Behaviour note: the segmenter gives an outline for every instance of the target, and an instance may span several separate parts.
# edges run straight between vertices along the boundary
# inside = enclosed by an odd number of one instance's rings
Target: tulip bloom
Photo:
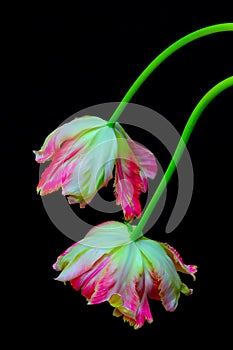
[[[157,171],[157,166],[155,157],[149,150],[135,142],[129,137],[119,123],[115,123],[113,127],[108,126],[106,121],[98,117],[92,116],[86,116],[77,118],[59,127],[55,130],[46,138],[42,148],[38,151],[33,151],[36,155],[36,161],[40,163],[51,160],[49,165],[42,174],[38,185],[37,190],[40,195],[46,195],[55,191],[61,188],[63,196],[66,196],[70,204],[79,203],[82,208],[86,206],[93,198],[99,189],[107,185],[115,169],[114,189],[115,187],[116,204],[121,205],[123,210],[126,221],[130,221],[141,215],[141,207],[139,199],[140,193],[147,191],[147,178],[154,178]]]
[[[56,280],[64,282],[69,281],[75,290],[81,290],[82,294],[87,300],[89,304],[98,304],[107,301],[114,307],[113,316],[119,316],[123,315],[123,319],[136,329],[142,327],[145,321],[151,323],[153,320],[149,306],[148,297],[152,299],[160,300],[167,311],[175,311],[181,293],[189,295],[193,292],[180,279],[178,272],[189,274],[195,279],[195,274],[197,270],[196,266],[192,265],[186,265],[176,250],[165,243],[159,242],[143,237],[135,241],[130,240],[130,233],[134,230],[134,226],[113,221],[110,221],[94,227],[87,234],[84,239],[74,244],[59,256],[53,267],[56,271],[61,271]]]

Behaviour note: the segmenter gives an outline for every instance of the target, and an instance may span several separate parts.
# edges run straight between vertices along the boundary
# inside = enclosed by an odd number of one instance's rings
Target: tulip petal
[[[37,187],[37,192],[41,195],[46,195],[53,192],[58,190],[62,185],[63,181],[69,173],[69,165],[76,156],[77,160],[78,154],[82,149],[82,144],[78,145],[75,140],[65,141],[62,146],[56,153],[53,159],[49,165],[44,171],[41,176],[39,183]]]
[[[95,292],[90,299],[90,303],[100,303],[108,300],[110,304],[118,309],[123,314],[132,318],[135,318],[140,302],[136,288],[136,284],[143,272],[142,267],[142,261],[140,253],[134,242],[129,245],[126,245],[111,253],[111,261],[103,276],[96,287]]]
[[[133,152],[137,159],[140,167],[142,170],[145,176],[154,179],[157,173],[157,163],[154,154],[145,147],[141,145],[140,145],[132,140],[127,140],[128,143]]]
[[[121,138],[119,134],[115,130],[118,144],[118,158],[116,162],[115,179],[114,183],[116,200],[117,205],[121,204],[124,213],[125,221],[132,221],[136,215],[136,217],[140,217],[141,213],[141,207],[140,203],[139,198],[141,192],[144,187],[144,184],[140,175],[140,169],[132,152],[127,143],[125,139]]]
[[[175,248],[171,247],[168,243],[160,243],[161,245],[165,250],[168,255],[172,260],[175,266],[177,271],[188,274],[192,275],[192,276],[195,281],[196,277],[194,274],[197,272],[197,266],[195,265],[188,265],[184,264],[183,260],[179,253],[177,252]]]
[[[79,275],[79,276],[74,279],[70,281],[72,286],[75,290],[77,290],[81,289],[82,295],[89,301],[92,295],[95,291],[96,285],[98,284],[101,277],[104,273],[105,267],[108,265],[110,258],[109,256],[104,256],[104,255],[93,265],[92,269]]]
[[[150,309],[147,297],[145,296],[141,302],[137,313],[136,321],[134,325],[135,330],[136,329],[141,328],[144,324],[145,321],[149,322],[147,323],[151,323],[153,322],[153,318]]]
[[[60,255],[58,257],[56,261],[53,265],[53,267],[56,271],[60,271],[65,268],[68,264],[81,254],[83,254],[83,253],[86,248],[78,243],[80,242],[76,242],[67,249]]]
[[[136,322],[137,321],[133,318],[127,315],[124,315],[123,318],[124,322],[128,322],[130,326],[134,327]]]
[[[151,299],[160,300],[161,298],[160,299],[159,281],[156,275],[154,268],[148,259],[144,256],[143,255],[143,260],[144,272],[143,277],[138,285],[137,289],[140,296],[142,300],[147,296],[151,298]]]
[[[113,316],[118,317],[122,316],[122,314],[118,309],[114,309],[113,312]]]
[[[85,237],[79,242],[84,246],[105,249],[112,249],[117,248],[124,245],[131,244],[130,235],[128,229],[126,225],[120,222],[113,221],[110,221],[97,225],[89,230]]]
[[[158,242],[144,238],[135,242],[138,246],[138,247],[151,263],[153,267],[154,271],[152,271],[154,278],[158,280],[161,299],[164,306],[167,311],[174,311],[177,306],[181,288],[182,287],[182,283],[173,263],[171,259],[167,255],[162,247]]]
[[[90,270],[95,263],[105,254],[105,251],[100,249],[89,249],[85,246],[84,246],[79,243],[78,247],[80,248],[78,252],[77,246],[74,246],[67,254],[63,255],[55,266],[55,270],[59,266],[60,270],[62,267],[62,271],[56,279],[56,280],[61,281],[69,281]]]
[[[157,165],[156,160],[152,152],[151,152],[144,147],[133,141],[124,130],[120,124],[116,122],[115,127],[115,131],[118,142],[118,158],[116,162],[116,175],[114,185],[117,205],[121,204],[124,214],[125,219],[128,221],[132,221],[136,217],[141,217],[141,207],[139,199],[140,193],[147,191],[147,177],[154,178],[157,172]]]
[[[138,162],[139,166],[143,172],[145,177],[148,177],[152,179],[156,176],[157,172],[157,164],[156,159],[153,153],[147,149],[147,148],[132,140],[130,137],[119,123],[116,123],[116,128],[121,134],[123,138],[125,138],[130,148],[134,154]]]
[[[131,161],[118,160],[116,162],[116,173],[114,186],[116,187],[114,192],[116,197],[116,203],[117,205],[121,204],[124,214],[126,221],[132,221],[136,215],[136,217],[141,217],[141,206],[139,198],[141,190],[142,184],[141,178],[139,174],[139,168],[135,162]]]
[[[116,308],[122,307],[124,303],[120,294],[114,293],[116,294],[111,294],[113,295],[109,298],[108,302],[109,300],[110,305]]]
[[[51,159],[56,152],[64,141],[80,137],[84,133],[94,128],[98,128],[104,126],[106,123],[106,121],[100,118],[93,116],[85,116],[76,118],[71,121],[60,126],[47,136],[44,143],[39,151],[32,151],[35,153],[37,162],[42,163],[46,161]]]
[[[68,196],[69,203],[80,203],[80,207],[83,207],[90,202],[100,188],[107,185],[108,181],[112,178],[112,174],[117,153],[117,143],[113,128],[105,127],[96,131],[90,138],[89,146],[86,146],[85,151],[83,151],[78,160],[74,165],[70,173],[63,182],[62,190],[63,188],[62,194]]]

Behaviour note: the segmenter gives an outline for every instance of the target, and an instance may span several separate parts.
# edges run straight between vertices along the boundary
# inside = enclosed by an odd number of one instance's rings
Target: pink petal
[[[136,320],[135,325],[134,323],[134,328],[136,329],[141,328],[144,324],[145,321],[149,322],[147,323],[151,323],[153,322],[153,318],[150,309],[147,297],[145,296],[141,302],[137,313]]]
[[[124,213],[125,221],[132,221],[136,217],[141,217],[141,207],[139,198],[141,193],[147,191],[147,175],[154,177],[157,169],[155,158],[151,152],[141,146],[135,144],[128,136],[120,125],[116,122],[115,132],[118,143],[118,158],[116,162],[115,181],[114,183],[116,200],[117,205],[121,204]],[[145,151],[144,157],[141,155]],[[135,148],[135,153],[132,148]],[[136,155],[137,152],[138,159]]]
[[[154,179],[157,173],[157,164],[156,159],[153,153],[143,146],[135,142],[131,139],[127,139],[127,141],[129,145],[137,159],[140,167],[147,178],[148,177]]]
[[[68,248],[59,256],[58,257],[56,261],[53,265],[53,267],[56,271],[60,271],[66,267],[69,263],[79,255],[83,253],[86,249],[87,248],[79,244],[79,242],[76,242]]]
[[[140,171],[140,176],[142,180],[142,184],[141,191],[145,193],[148,189],[148,184],[147,179],[144,175],[142,171]]]
[[[152,179],[154,178],[157,172],[157,164],[156,159],[153,153],[147,149],[147,148],[132,140],[119,123],[118,124],[117,122],[115,127],[120,134],[121,134],[123,138],[125,138],[128,144],[135,156],[138,162],[140,168],[146,177],[148,177]]]
[[[91,129],[101,127],[105,125],[106,121],[100,118],[92,116],[85,116],[76,118],[70,122],[64,124],[59,127],[52,132],[48,136],[45,140],[43,145],[39,151],[34,151],[36,158],[36,162],[42,163],[52,158],[54,154],[60,147],[63,142],[71,139],[80,137],[84,133],[91,130]]]
[[[159,288],[160,290],[161,300],[163,304],[163,305],[167,311],[174,311],[176,308],[178,304],[178,300],[180,296],[180,288],[174,284],[172,280],[170,275],[169,275],[164,271],[165,272],[161,275],[157,277],[160,282]]]
[[[159,242],[153,241],[149,239],[143,238],[135,242],[143,255],[149,262],[148,269],[150,275],[153,275],[153,280],[156,280],[158,284],[159,295],[164,306],[167,311],[174,311],[177,306],[180,293],[182,287],[182,283],[176,270],[174,264],[160,244]],[[159,297],[158,296],[157,290],[155,290],[155,298]],[[151,295],[151,289],[150,292]]]
[[[41,176],[39,183],[37,187],[37,192],[40,192],[40,195],[46,195],[53,192],[57,190],[61,187],[64,180],[68,175],[70,171],[70,163],[72,163],[74,159],[82,149],[82,145],[77,145],[77,147],[73,147],[75,144],[75,140],[71,140],[65,142],[62,146],[54,155],[54,157],[50,164],[44,171]]]
[[[136,278],[129,283],[123,288],[119,290],[119,292],[121,296],[123,301],[123,305],[118,309],[125,315],[136,316],[138,308],[139,308],[140,302],[139,296],[136,289],[136,284],[139,277],[137,276]]]
[[[89,304],[98,304],[107,301],[109,298],[109,296],[116,283],[116,279],[114,277],[114,272],[112,268],[111,264],[109,264],[104,271],[104,273],[101,277],[97,285],[96,283],[95,291],[92,295],[89,301]]]
[[[142,300],[147,297],[147,296],[151,298],[151,299],[160,300],[159,289],[159,282],[155,273],[154,268],[148,259],[143,255],[142,254],[143,260],[143,268],[144,272],[137,286],[138,293],[141,299]]]
[[[192,293],[192,289],[189,289],[185,284],[181,282],[179,276],[171,269],[165,268],[163,274],[160,275],[156,273],[157,280],[161,282],[160,283],[159,287],[161,299],[162,303],[166,310],[171,312],[175,310],[177,308],[180,295],[180,293],[182,293],[186,295],[191,295]]]
[[[67,264],[62,266],[64,266],[62,271],[56,279],[56,280],[61,281],[69,281],[74,279],[84,273],[92,269],[92,268],[96,261],[97,261],[103,256],[105,252],[103,250],[99,249],[88,249],[87,247],[83,246],[83,250],[80,254],[73,256],[72,254],[72,259],[68,259],[70,258],[66,256],[63,256],[63,260],[67,262]],[[73,252],[69,252],[70,256]]]
[[[140,302],[136,288],[136,284],[139,279],[142,272],[142,262],[140,253],[134,243],[120,247],[116,250],[111,252],[111,259],[108,267],[107,267],[103,276],[96,287],[96,290],[89,303],[94,303],[106,301],[108,300],[112,306],[116,308],[125,315],[129,315],[130,317],[135,316]]]
[[[90,304],[96,304],[107,301],[115,291],[114,285],[115,286],[117,281],[117,277],[115,275],[117,268],[111,261],[104,271],[104,274],[102,275],[100,280],[99,280],[94,293],[89,301]]]
[[[96,262],[92,269],[84,273],[83,273],[74,279],[70,281],[72,286],[75,290],[77,290],[81,289],[82,291],[82,295],[86,297],[88,301],[89,300],[94,292],[95,292],[95,288],[97,284],[98,284],[101,277],[104,273],[104,270],[108,263],[109,263],[110,257],[106,256],[107,257],[103,258]]]
[[[140,218],[141,214],[141,207],[139,197],[141,192],[142,184],[143,184],[139,173],[139,168],[137,164],[132,160],[117,159],[116,164],[116,172],[114,185],[115,189],[116,203],[117,205],[121,204],[124,214],[126,221],[130,221],[134,219],[135,216]]]
[[[175,265],[177,271],[188,274],[191,274],[194,280],[196,279],[195,275],[194,275],[197,271],[197,266],[195,265],[188,265],[184,264],[183,260],[179,253],[177,252],[175,248],[171,247],[168,243],[160,243],[161,245],[165,250],[168,255],[172,260]]]

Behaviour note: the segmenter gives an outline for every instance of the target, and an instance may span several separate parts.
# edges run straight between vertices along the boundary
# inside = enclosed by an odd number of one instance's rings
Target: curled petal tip
[[[191,272],[192,276],[194,281],[196,281],[196,277],[195,274],[197,271],[197,266],[193,266],[192,265],[193,269]]]
[[[192,293],[193,295],[193,289],[189,288],[188,288],[186,284],[182,283],[181,290],[181,292],[187,296],[191,295]]]
[[[116,308],[118,308],[122,306],[123,306],[123,302],[122,297],[118,294],[113,294],[108,301],[109,301],[110,305]]]
[[[196,278],[195,273],[197,273],[197,269],[198,269],[196,265],[188,265],[187,268],[188,266],[188,270],[190,274],[193,278],[194,281],[196,281]]]
[[[196,273],[198,269],[198,266],[196,265],[191,265],[191,271],[192,273]]]

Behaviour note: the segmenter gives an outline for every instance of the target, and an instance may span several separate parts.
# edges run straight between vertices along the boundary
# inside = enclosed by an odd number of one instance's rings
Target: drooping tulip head
[[[49,135],[45,140],[43,145],[39,151],[34,151],[37,162],[42,163],[50,160],[50,163],[41,176],[37,189],[38,193],[43,196],[56,191],[61,188],[63,196],[66,196],[70,204],[79,203],[82,208],[91,202],[98,190],[107,185],[114,175],[114,191],[116,198],[116,204],[122,206],[125,220],[130,221],[141,215],[140,194],[147,191],[147,178],[154,178],[157,171],[157,166],[155,157],[149,150],[135,142],[130,138],[119,123],[116,123],[112,126],[108,126],[106,121],[98,117],[92,116],[83,116],[75,119],[60,126]]]
[[[114,307],[113,315],[118,316],[122,315],[124,320],[129,322],[136,329],[142,327],[145,321],[151,323],[153,319],[150,308],[148,299],[160,300],[167,311],[174,311],[177,307],[180,294],[190,295],[193,292],[181,280],[178,272],[189,274],[195,279],[195,275],[197,268],[193,265],[186,265],[176,250],[167,244],[148,239],[143,237],[135,241],[130,240],[130,235],[134,229],[134,226],[113,221],[109,221],[92,228],[82,240],[74,244],[58,257],[57,261],[53,266],[55,270],[60,271],[60,273],[56,280],[64,282],[69,281],[75,290],[81,290],[82,294],[87,300],[89,304],[98,304],[107,301]]]

